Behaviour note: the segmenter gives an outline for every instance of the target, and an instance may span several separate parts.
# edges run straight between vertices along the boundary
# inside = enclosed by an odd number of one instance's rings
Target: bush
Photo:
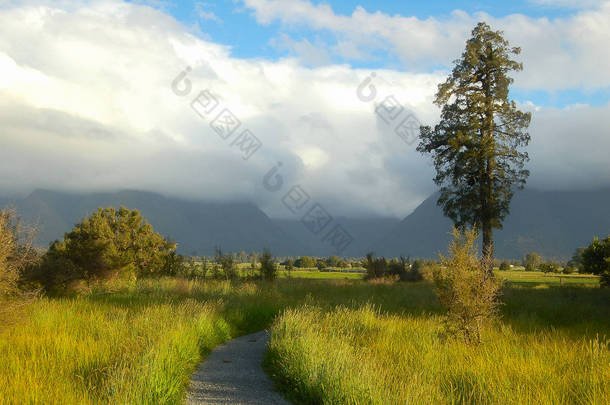
[[[507,261],[503,261],[500,263],[499,270],[504,271],[510,270],[511,268],[511,266],[509,262]]]
[[[543,263],[539,265],[539,270],[546,274],[547,273],[557,273],[559,272],[559,268],[558,264],[551,262],[546,262],[548,263]]]
[[[273,259],[271,252],[267,249],[264,249],[262,254],[260,258],[261,268],[261,275],[264,280],[271,281],[275,280],[277,276],[277,265]]]
[[[92,215],[76,225],[73,230],[65,235],[63,240],[52,243],[47,253],[43,256],[41,268],[36,277],[47,290],[63,290],[73,284],[83,281],[87,283],[98,280],[105,280],[116,277],[126,277],[126,273],[130,273],[129,277],[156,274],[162,274],[167,267],[168,255],[175,250],[176,244],[166,240],[153,230],[152,226],[144,220],[138,211],[122,207],[118,210],[111,208],[99,209]]]
[[[18,219],[16,213],[13,209],[2,209],[0,213],[0,325],[7,323],[9,317],[12,318],[15,314],[15,310],[35,295],[35,291],[26,292],[20,285],[23,281],[24,274],[34,266],[38,259],[38,255],[33,248],[34,230],[24,228]]]
[[[235,260],[233,254],[223,254],[221,247],[215,247],[215,261],[214,274],[216,278],[222,278],[226,280],[234,280],[238,278],[237,268],[235,264]]]
[[[381,257],[375,258],[372,252],[366,255],[364,266],[367,272],[364,278],[368,280],[385,277],[387,272],[387,268],[388,264],[385,258]]]
[[[570,265],[568,263],[563,269],[563,274],[571,274],[575,273],[576,269]]]
[[[314,259],[308,256],[304,256],[302,257],[301,257],[295,261],[295,266],[301,268],[310,268],[315,267],[316,261],[315,263]]]
[[[610,287],[610,235],[600,242],[598,238],[594,238],[593,242],[582,252],[581,265],[583,272],[600,275],[600,285],[603,287]]]
[[[486,271],[489,262],[478,258],[477,230],[459,231],[453,228],[453,240],[449,247],[450,256],[446,257],[441,256],[441,265],[436,268],[433,275],[436,293],[440,303],[448,312],[448,324],[451,332],[461,335],[467,343],[476,343],[481,341],[481,334],[483,325],[495,317],[500,302],[498,297],[501,283]]]

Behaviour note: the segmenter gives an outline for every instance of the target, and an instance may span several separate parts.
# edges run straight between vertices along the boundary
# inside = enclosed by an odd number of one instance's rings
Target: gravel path
[[[281,404],[290,404],[276,392],[272,391],[273,384],[263,370],[261,364],[269,337],[269,333],[265,330],[257,333],[234,339],[214,349],[191,378],[191,384],[186,403],[190,405],[215,404],[264,404],[268,405]]]

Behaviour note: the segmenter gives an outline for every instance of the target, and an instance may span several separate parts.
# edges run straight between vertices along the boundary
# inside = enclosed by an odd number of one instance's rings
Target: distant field
[[[290,277],[295,278],[318,279],[349,279],[356,280],[363,279],[365,272],[359,272],[358,273],[352,272],[343,272],[331,271],[329,272],[325,271],[301,270],[299,271],[293,271],[290,273]],[[284,270],[280,271],[280,277],[285,278],[289,277],[289,272]]]
[[[590,275],[572,274],[573,275],[547,274],[538,272],[510,271],[499,271],[497,272],[500,277],[513,284],[531,285],[534,284],[567,285],[583,285],[594,286],[599,285],[599,276]]]

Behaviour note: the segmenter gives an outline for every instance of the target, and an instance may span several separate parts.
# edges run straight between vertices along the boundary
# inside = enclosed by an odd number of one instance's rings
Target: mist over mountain
[[[511,204],[510,213],[505,220],[501,230],[495,230],[494,236],[496,257],[509,259],[514,258],[521,258],[527,253],[535,251],[550,260],[567,260],[577,247],[588,245],[595,236],[604,237],[610,234],[610,189],[587,191],[540,191],[527,189],[516,192]],[[449,242],[452,223],[448,218],[443,216],[441,208],[436,205],[438,194],[434,194],[427,199],[388,234],[374,244],[373,250],[381,255],[395,255],[400,254],[418,257],[436,257],[439,252],[446,253],[446,247]]]
[[[122,206],[139,210],[158,232],[178,242],[180,253],[187,254],[212,255],[215,246],[220,246],[226,251],[260,251],[267,246],[278,256],[297,255],[325,256],[337,253],[331,244],[323,240],[323,233],[314,236],[299,219],[271,219],[254,204],[241,202],[220,202],[191,201],[138,191],[124,191],[113,193],[74,194],[43,190],[37,190],[24,198],[0,198],[0,206],[12,204],[26,223],[38,223],[38,244],[45,247],[54,240],[59,239],[79,221],[99,207]],[[504,229],[495,231],[496,256],[500,258],[519,258],[534,250],[549,259],[566,260],[576,247],[588,244],[594,236],[604,237],[610,233],[610,188],[592,191],[547,191],[525,190],[516,193],[511,206],[511,213],[504,222]],[[349,232],[354,240],[341,254],[350,257],[362,256],[370,251],[386,256],[437,257],[439,252],[445,252],[452,223],[436,204],[438,195],[433,194],[401,221],[394,218],[355,218],[337,217],[336,221]]]

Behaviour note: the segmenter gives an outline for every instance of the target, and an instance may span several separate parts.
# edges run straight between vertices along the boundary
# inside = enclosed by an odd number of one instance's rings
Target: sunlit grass
[[[209,350],[227,339],[266,328],[280,315],[274,334],[275,365],[282,365],[281,381],[290,382],[289,389],[304,402],[401,403],[391,401],[401,395],[415,403],[421,400],[459,401],[460,395],[472,399],[489,391],[502,390],[490,397],[495,400],[511,393],[522,399],[533,393],[526,385],[539,386],[541,398],[558,402],[579,397],[591,404],[608,391],[608,348],[605,342],[610,334],[610,292],[597,288],[547,286],[543,288],[510,287],[504,292],[503,320],[499,327],[488,332],[482,349],[472,349],[442,337],[440,310],[429,283],[372,284],[359,280],[335,280],[281,279],[272,284],[248,282],[193,281],[164,278],[138,281],[135,286],[114,286],[112,291],[96,288],[92,294],[69,298],[38,298],[23,308],[23,314],[9,325],[0,325],[0,404],[182,404],[191,373]],[[590,372],[595,367],[596,377]]]
[[[303,307],[285,312],[272,329],[272,340],[267,363],[286,392],[299,403],[352,404],[605,404],[610,396],[610,341],[604,336],[592,336],[575,339],[567,332],[552,329],[522,332],[503,325],[486,331],[482,346],[470,346],[443,334],[442,319],[437,315],[386,315],[369,304],[358,309],[338,308],[329,313],[315,307]]]

